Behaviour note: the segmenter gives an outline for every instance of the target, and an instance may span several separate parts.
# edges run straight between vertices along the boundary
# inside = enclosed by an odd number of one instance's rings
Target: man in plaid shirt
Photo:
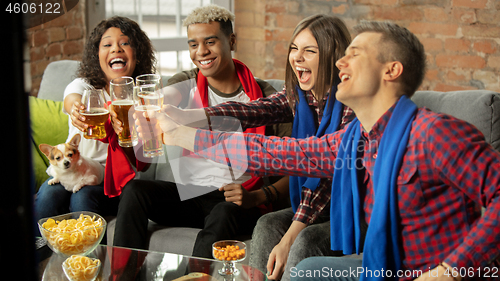
[[[368,224],[366,239],[374,242],[364,243],[364,262],[340,257],[317,257],[304,260],[290,273],[293,280],[365,280],[374,277],[363,274],[350,279],[337,278],[332,274],[314,279],[306,274],[327,267],[337,270],[364,267],[368,249],[386,242],[396,241],[397,251],[389,251],[374,257],[385,261],[396,255],[396,271],[389,276],[387,268],[366,268],[372,272],[378,271],[374,279],[427,280],[498,280],[499,272],[496,260],[499,256],[500,236],[500,155],[484,140],[484,136],[472,125],[447,115],[434,113],[426,109],[415,109],[408,125],[408,134],[400,165],[392,179],[395,183],[397,219],[389,222],[390,228],[396,228],[398,238],[388,234],[370,237],[370,228],[378,228],[377,223],[385,219],[375,214],[375,206],[393,203],[374,199],[383,191],[373,187],[387,171],[375,172],[378,162],[388,158],[382,151],[383,135],[393,136],[392,126],[401,122],[397,117],[390,123],[392,116],[400,113],[400,104],[411,105],[409,98],[422,82],[425,71],[425,53],[419,40],[406,29],[393,24],[369,22],[356,27],[358,34],[347,50],[345,56],[337,62],[342,82],[338,87],[337,99],[354,110],[357,119],[344,129],[320,138],[296,139],[212,132],[179,126],[165,115],[161,116],[165,144],[181,146],[209,159],[225,162],[229,158],[233,168],[246,170],[259,174],[276,173],[285,175],[306,175],[320,177],[335,176],[353,168],[346,164],[355,164],[359,182],[356,190],[360,204],[359,213],[360,219]],[[351,130],[360,134],[360,145],[356,147],[360,161],[342,163],[343,138]],[[332,190],[344,190],[345,186],[333,184]],[[358,245],[356,240],[356,251],[363,251]],[[421,272],[416,276],[405,272]],[[486,207],[482,217],[481,207]],[[344,252],[353,250],[344,248]]]

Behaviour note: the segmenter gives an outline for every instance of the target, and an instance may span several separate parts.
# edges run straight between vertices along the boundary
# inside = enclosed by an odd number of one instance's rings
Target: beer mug
[[[101,139],[106,137],[105,124],[109,116],[109,110],[105,107],[106,101],[104,95],[103,89],[90,89],[83,92],[81,103],[85,106],[85,109],[79,112],[81,115],[85,116],[86,120],[85,121],[88,125],[87,129],[84,133],[84,137],[87,139]]]
[[[134,92],[134,78],[125,76],[123,77],[115,78],[110,81],[110,89],[113,108],[117,115],[118,120],[122,123],[123,129],[118,136],[118,142],[121,147],[131,147],[137,145],[138,139],[133,120],[131,117],[133,113],[133,108],[134,102],[133,98]],[[131,123],[128,119],[132,119]]]
[[[146,84],[148,85],[136,86],[134,97],[134,101],[136,116],[139,120],[142,128],[141,137],[143,144],[143,156],[149,158],[160,156],[164,155],[163,148],[162,133],[163,133],[156,118],[152,118],[147,115],[152,112],[160,112],[163,102],[163,97],[157,89],[159,89],[153,84]]]
[[[157,91],[161,90],[162,88],[162,83],[161,76],[157,74],[144,74],[136,77],[136,85],[139,86],[155,86]]]

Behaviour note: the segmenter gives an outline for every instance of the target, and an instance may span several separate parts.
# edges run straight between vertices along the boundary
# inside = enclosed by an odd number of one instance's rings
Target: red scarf
[[[260,87],[256,81],[253,75],[246,65],[239,61],[240,60],[233,59],[237,74],[239,79],[242,84],[244,90],[247,95],[252,101],[264,96]],[[208,82],[205,76],[204,77],[200,70],[197,75],[197,92],[201,100],[203,107],[207,107],[210,106],[208,102]],[[253,176],[252,178],[242,184],[242,185],[246,190],[250,191],[258,189],[263,185],[262,177]],[[254,128],[249,128],[244,131],[244,133],[248,133],[265,134],[265,126]]]
[[[105,128],[107,136],[99,140],[105,143],[109,143],[105,167],[104,188],[104,193],[109,197],[114,197],[120,195],[124,186],[131,180],[135,178],[135,172],[131,166],[127,157],[122,147],[118,143],[118,137],[113,128],[109,119],[105,122]],[[136,165],[137,171],[141,171],[145,168],[146,164],[136,159]],[[136,152],[137,153],[142,153],[142,147]]]

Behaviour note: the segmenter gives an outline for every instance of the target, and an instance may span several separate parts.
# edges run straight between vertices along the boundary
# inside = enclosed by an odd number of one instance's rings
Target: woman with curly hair
[[[142,74],[154,73],[156,61],[153,48],[149,38],[136,22],[124,17],[114,17],[100,22],[91,33],[86,43],[83,56],[77,73],[77,77],[65,88],[63,112],[69,115],[69,128],[68,141],[76,134],[81,134],[89,126],[85,122],[85,117],[79,113],[85,107],[81,103],[82,93],[87,89],[104,89],[106,101],[110,101],[109,88],[109,82],[114,78],[124,76],[135,77]],[[88,186],[75,193],[68,192],[61,184],[48,185],[50,178],[40,187],[35,200],[35,215],[37,219],[75,211],[90,211],[104,215],[115,214],[117,207],[118,199],[105,196],[103,183],[96,186]],[[97,140],[81,138],[79,148],[80,154],[100,162],[104,166],[106,162],[108,153],[108,144]]]
[[[84,78],[92,85],[96,88],[109,88],[109,81],[113,78],[126,75],[134,77],[144,74],[154,73],[155,69],[154,65],[156,61],[154,56],[153,47],[147,35],[142,31],[137,23],[125,17],[114,17],[103,21],[97,25],[91,34],[87,42],[78,74],[78,77]],[[108,36],[111,31],[120,29],[118,35],[128,37],[126,41],[122,42],[117,42],[123,46],[123,51],[127,50],[132,51],[135,58],[126,69],[115,67],[114,71],[115,75],[108,73],[108,67],[112,66],[101,55],[109,51],[109,42],[105,42]]]

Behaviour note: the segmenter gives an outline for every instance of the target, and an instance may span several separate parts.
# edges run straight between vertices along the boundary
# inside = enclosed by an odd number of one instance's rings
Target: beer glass
[[[156,88],[156,90],[161,90],[162,86],[162,83],[161,76],[157,74],[145,74],[136,77],[136,85],[139,86],[153,86],[153,84]]]
[[[161,76],[158,74],[144,74],[136,77],[136,85],[138,86],[147,87],[151,88],[154,87],[154,91],[158,91],[160,94],[160,98],[163,98],[162,89],[163,88]]]
[[[84,115],[86,119],[85,121],[88,125],[87,129],[84,133],[84,137],[87,139],[101,139],[106,137],[105,124],[109,116],[109,110],[105,107],[106,101],[104,95],[103,89],[90,89],[84,91],[82,97],[81,103],[85,106],[84,110],[80,111],[80,114]]]
[[[123,77],[115,78],[110,81],[110,89],[113,108],[117,115],[118,120],[122,123],[123,129],[118,136],[118,142],[121,147],[131,147],[138,144],[138,140],[137,133],[135,129],[135,125],[133,121],[129,123],[129,116],[132,116],[133,112],[130,112],[131,108],[133,111],[134,100],[133,96],[134,92],[134,78],[125,76]]]
[[[140,122],[142,129],[142,135],[141,139],[143,143],[143,156],[149,158],[160,156],[164,154],[163,150],[162,133],[163,133],[156,118],[149,116],[151,112],[160,112],[163,102],[163,97],[157,89],[157,86],[153,84],[141,85],[143,86],[138,85],[135,90],[134,97],[136,115]]]

